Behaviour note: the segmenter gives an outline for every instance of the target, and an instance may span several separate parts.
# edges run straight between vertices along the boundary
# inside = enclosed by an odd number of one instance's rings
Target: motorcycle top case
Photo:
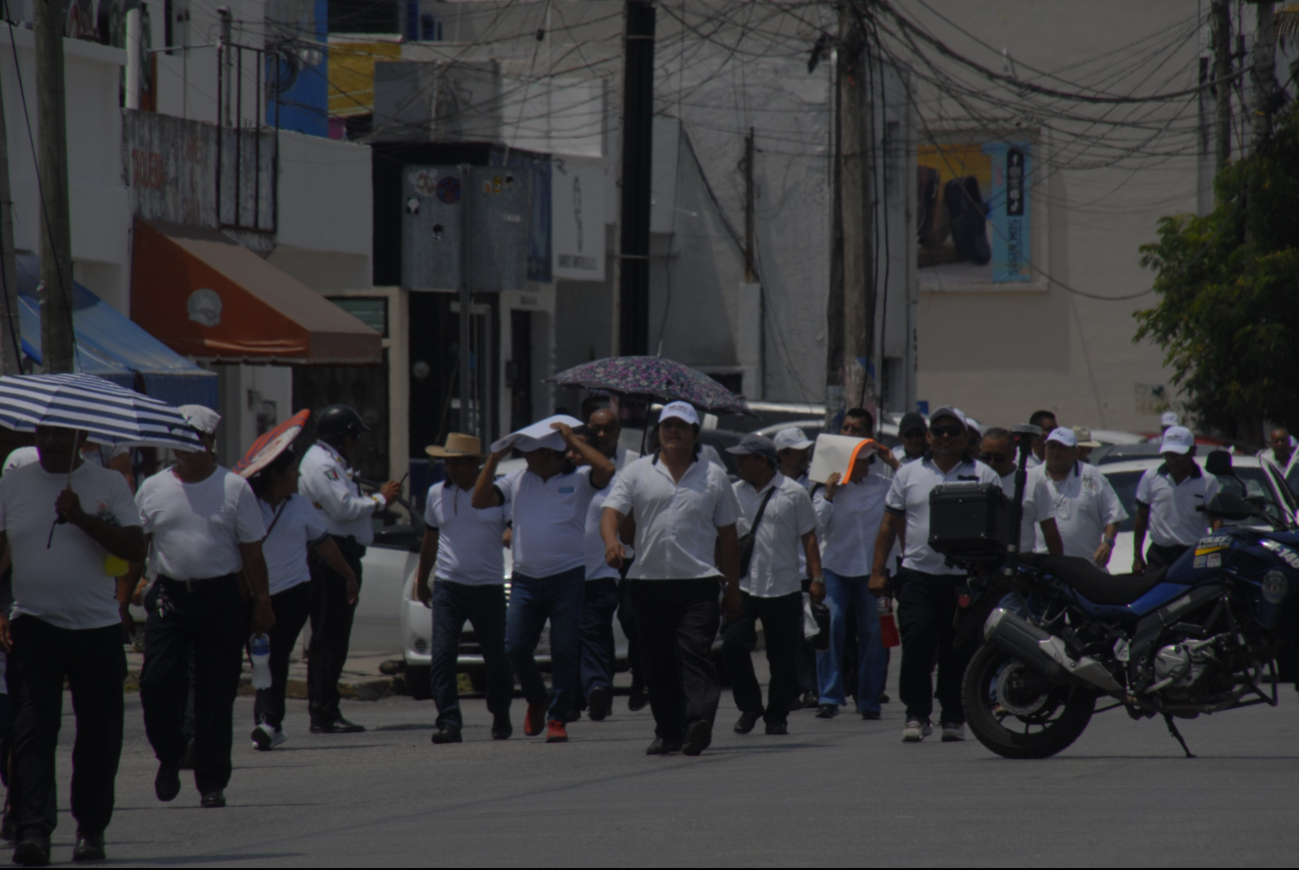
[[[953,559],[978,559],[1004,556],[1012,535],[1011,506],[999,484],[992,483],[963,482],[939,486],[930,492],[930,528],[929,547]]]

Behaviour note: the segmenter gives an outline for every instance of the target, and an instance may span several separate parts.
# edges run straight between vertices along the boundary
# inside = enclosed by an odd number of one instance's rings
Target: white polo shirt
[[[476,510],[471,505],[472,491],[462,490],[448,480],[434,484],[429,490],[424,515],[425,525],[439,532],[437,558],[434,573],[437,579],[470,586],[500,585],[504,583],[503,535],[510,517],[508,505]]]
[[[892,483],[890,478],[874,468],[860,481],[838,485],[833,503],[826,498],[824,489],[819,487],[812,501],[823,531],[821,556],[823,567],[841,576],[850,577],[868,576],[872,571],[875,543],[885,511],[885,502]]]
[[[1138,504],[1148,506],[1150,510],[1149,532],[1151,541],[1158,546],[1192,546],[1207,532],[1209,520],[1206,515],[1194,509],[1207,504],[1219,490],[1217,479],[1203,471],[1196,463],[1187,478],[1177,485],[1165,465],[1147,470],[1138,483],[1135,498]]]
[[[584,567],[586,559],[585,539],[587,511],[596,493],[590,479],[591,467],[584,466],[545,480],[525,467],[497,479],[495,484],[511,511],[513,522],[512,549],[514,573],[533,578],[543,578]]]
[[[817,528],[816,518],[809,495],[800,484],[777,471],[770,482],[760,491],[745,481],[734,482],[733,489],[738,503],[737,532],[741,536],[749,533],[759,508],[768,492],[772,492],[756,531],[749,571],[740,581],[741,590],[757,597],[769,598],[801,593],[801,574],[798,555],[803,548],[801,537]]]
[[[994,470],[980,462],[963,459],[945,474],[935,464],[928,452],[924,457],[901,467],[896,473],[886,499],[886,511],[906,518],[903,568],[930,574],[945,575],[960,575],[965,573],[962,569],[945,565],[946,556],[929,548],[929,494],[936,487],[946,483],[971,482],[1000,484],[1000,478]]]
[[[1065,555],[1091,559],[1103,540],[1105,527],[1111,523],[1121,523],[1129,517],[1117,494],[1102,471],[1095,466],[1077,462],[1063,481],[1056,481],[1047,473],[1045,465],[1033,470],[1029,476],[1040,476],[1048,488],[1054,504],[1056,523],[1062,538]],[[1038,552],[1046,552],[1045,545],[1039,541]]]
[[[278,510],[259,498],[258,502],[264,523],[268,531],[263,543],[263,553],[267,564],[269,593],[275,595],[311,580],[308,562],[308,547],[318,544],[328,536],[324,518],[308,499],[300,495],[294,495],[282,502]]]
[[[604,506],[625,515],[634,512],[636,519],[635,545],[638,556],[628,574],[629,579],[648,580],[671,579],[698,579],[718,576],[720,572],[713,561],[718,528],[736,524],[738,509],[734,493],[724,469],[702,458],[695,459],[677,483],[656,454],[634,461],[618,474]]]
[[[1021,527],[1020,548],[1021,553],[1033,552],[1040,545],[1045,552],[1045,540],[1038,532],[1038,525],[1054,516],[1054,504],[1049,491],[1042,480],[1035,480],[1035,476],[1046,468],[1042,465],[1028,471],[1025,487]],[[1007,498],[1013,501],[1015,490],[1015,472],[1000,477],[1001,486]]]

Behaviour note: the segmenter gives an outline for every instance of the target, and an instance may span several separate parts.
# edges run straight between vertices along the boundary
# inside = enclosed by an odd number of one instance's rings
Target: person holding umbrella
[[[161,802],[174,800],[180,790],[180,762],[187,746],[183,726],[191,650],[194,657],[195,734],[194,739],[194,777],[203,808],[225,807],[224,790],[231,776],[233,711],[249,629],[240,577],[241,573],[252,595],[252,633],[265,635],[275,623],[262,544],[267,529],[249,482],[217,464],[207,442],[193,451],[174,450],[178,464],[145,480],[136,497],[149,547],[149,563],[157,584],[156,605],[145,625],[145,654],[139,686],[147,736],[159,761],[154,791]]]
[[[13,859],[16,864],[36,866],[50,862],[50,835],[57,825],[55,764],[65,679],[71,692],[77,727],[73,756],[71,808],[78,825],[74,861],[105,858],[104,836],[114,810],[114,784],[123,742],[123,684],[126,672],[122,627],[125,617],[125,599],[105,565],[107,556],[138,561],[146,556],[140,517],[125,480],[119,473],[83,462],[79,453],[86,434],[70,428],[38,426],[35,431],[39,462],[15,469],[0,479],[0,547],[12,556],[14,601],[11,621],[0,615],[0,643],[8,652],[7,679],[15,711],[12,735],[14,790],[13,817],[18,840]]]

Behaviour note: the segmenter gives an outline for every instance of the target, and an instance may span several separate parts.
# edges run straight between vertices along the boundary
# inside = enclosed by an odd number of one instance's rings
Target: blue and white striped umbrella
[[[110,445],[152,446],[190,451],[201,449],[202,443],[176,408],[93,375],[76,373],[68,374],[0,376],[0,425],[20,432],[33,432],[38,425],[84,430],[89,441]]]

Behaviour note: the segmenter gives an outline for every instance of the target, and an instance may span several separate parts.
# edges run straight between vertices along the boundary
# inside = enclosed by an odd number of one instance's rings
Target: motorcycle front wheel
[[[1014,657],[986,644],[974,655],[964,677],[963,700],[968,725],[975,736],[985,747],[1002,756],[1015,759],[1038,759],[1052,756],[1070,746],[1087,727],[1095,707],[1096,694],[1080,685],[1055,686],[1040,678]]]

